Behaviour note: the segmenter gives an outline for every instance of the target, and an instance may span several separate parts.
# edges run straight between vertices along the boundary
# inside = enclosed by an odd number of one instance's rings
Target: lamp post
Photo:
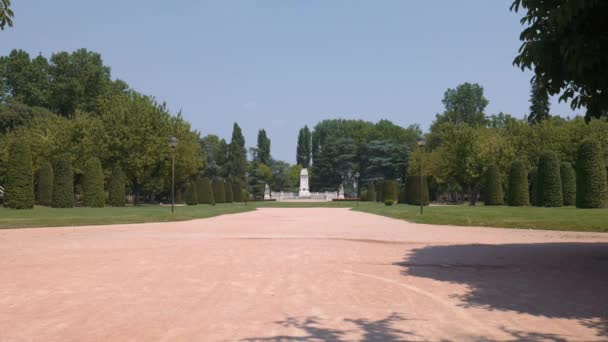
[[[178,144],[178,139],[175,137],[171,137],[169,140],[169,146],[171,147],[172,153],[172,177],[171,198],[171,210],[172,214],[174,213],[175,197],[175,154],[176,148]]]
[[[424,158],[423,149],[425,145],[426,141],[425,137],[424,136],[420,136],[417,140],[417,144],[420,149],[421,162],[420,169],[420,213],[422,216],[423,212],[423,208],[424,202],[423,204],[424,196]]]
[[[357,207],[359,206],[360,190],[359,181],[360,173],[358,172],[357,171],[354,175],[356,181],[357,191]]]

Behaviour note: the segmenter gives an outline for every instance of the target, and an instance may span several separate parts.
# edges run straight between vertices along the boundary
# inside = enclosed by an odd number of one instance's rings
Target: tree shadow
[[[362,336],[359,341],[406,341],[407,337],[416,336],[411,332],[394,327],[397,322],[408,320],[398,313],[392,313],[392,314],[380,320],[360,319],[344,319],[345,322],[350,322],[357,326],[357,329],[346,330],[342,330],[324,327],[321,319],[315,316],[311,316],[302,318],[294,317],[289,317],[282,321],[274,322],[286,328],[296,328],[305,334],[301,336],[285,335],[280,335],[265,337],[254,337],[242,339],[241,341],[318,341],[338,342],[346,341],[346,335],[355,332],[360,332]]]
[[[595,330],[598,336],[608,336],[608,243],[536,243],[538,244],[467,245],[431,246],[413,250],[398,265],[404,267],[402,273],[406,275],[429,278],[436,280],[467,285],[469,289],[468,294],[456,296],[464,307],[479,307],[489,310],[506,310],[553,318],[577,319],[584,325]],[[542,340],[541,336],[530,335],[524,340]],[[548,340],[561,341],[559,337],[542,335]],[[510,331],[516,334],[522,332]]]

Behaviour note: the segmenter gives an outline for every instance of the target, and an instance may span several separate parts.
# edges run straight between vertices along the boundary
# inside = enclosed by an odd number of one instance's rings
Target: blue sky
[[[0,54],[7,55],[14,47],[46,56],[61,50],[71,51],[82,47],[101,53],[106,65],[111,66],[113,77],[123,79],[136,90],[166,102],[173,112],[182,109],[185,117],[203,134],[214,133],[229,139],[233,122],[241,124],[248,146],[255,145],[258,129],[265,128],[272,142],[272,154],[276,158],[294,163],[297,131],[306,124],[310,126],[325,118],[358,118],[373,121],[385,118],[404,126],[418,122],[426,130],[438,112],[443,110],[441,100],[445,90],[467,81],[483,84],[489,102],[488,115],[502,111],[521,118],[528,110],[530,72],[522,72],[511,64],[519,46],[519,16],[509,11],[510,1],[486,0],[448,1],[339,1],[305,0],[193,1],[116,0],[102,1],[68,0],[17,0],[13,2],[15,26],[0,33]],[[564,116],[573,115],[568,105],[552,99],[552,113]]]

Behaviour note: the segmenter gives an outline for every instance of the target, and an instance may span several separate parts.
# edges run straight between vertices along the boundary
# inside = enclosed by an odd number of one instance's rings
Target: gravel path
[[[185,222],[63,228],[0,230],[0,341],[390,341],[429,340],[482,341],[486,340],[579,341],[608,340],[608,234],[421,225],[343,209],[315,208],[289,209],[262,208],[256,211]]]

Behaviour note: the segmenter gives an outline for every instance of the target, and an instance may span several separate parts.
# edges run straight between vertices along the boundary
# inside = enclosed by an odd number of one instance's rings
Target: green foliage
[[[599,38],[608,31],[608,23],[605,19],[608,12],[608,2],[592,0],[566,0],[558,1],[536,0],[514,0],[511,9],[516,12],[525,10],[521,23],[526,26],[520,36],[522,45],[513,63],[523,69],[533,69],[539,79],[550,95],[562,94],[560,100],[567,101],[571,99],[571,106],[574,110],[582,106],[587,108],[587,119],[608,114],[608,68],[604,67],[608,64],[608,40]]]
[[[597,141],[588,139],[580,144],[578,151],[576,166],[576,206],[580,208],[603,208],[608,206],[608,183],[605,162],[600,152],[601,146]]]
[[[457,86],[455,89],[450,89],[446,90],[442,102],[445,106],[445,110],[443,114],[438,114],[433,125],[438,125],[447,122],[454,124],[467,124],[472,126],[485,125],[486,120],[484,111],[489,102],[484,95],[484,90],[482,86],[478,84],[472,84],[467,82]]]
[[[187,205],[196,205],[199,203],[198,200],[198,193],[197,186],[196,182],[191,180],[187,184],[185,194],[185,201]]]
[[[54,178],[53,173],[52,165],[48,162],[44,162],[38,172],[37,177],[37,196],[38,204],[45,206],[50,206],[52,201],[53,179]]]
[[[385,201],[384,200],[384,180],[377,180],[376,183],[376,201],[381,202]]]
[[[10,4],[10,0],[0,0],[0,30],[4,30],[6,26],[11,27],[13,26],[13,23],[12,18],[14,17],[14,13],[10,7],[11,3]]]
[[[82,201],[84,206],[89,207],[104,207],[105,203],[104,182],[104,178],[101,163],[98,158],[92,157],[84,164],[84,171],[82,183],[83,193]]]
[[[304,168],[309,168],[311,160],[312,154],[312,136],[310,130],[306,124],[305,127],[300,130],[298,136],[297,145],[296,158],[297,164]]]
[[[519,160],[517,160],[512,163],[509,174],[509,180],[507,197],[508,205],[511,206],[529,206],[528,174],[525,166],[523,162]]]
[[[504,197],[502,189],[502,184],[499,171],[496,165],[491,164],[486,171],[485,180],[486,181],[485,185],[484,204],[487,205],[504,205]]]
[[[377,199],[376,196],[377,195],[375,185],[372,181],[369,185],[367,190],[366,201],[372,202],[376,202]]]
[[[539,192],[538,187],[538,170],[537,168],[533,168],[530,172],[528,176],[529,186],[529,194],[530,204],[534,206],[539,206],[538,195]]]
[[[126,203],[125,202],[125,189],[126,177],[122,169],[118,164],[112,170],[109,186],[108,205],[116,207],[124,207]]]
[[[549,97],[546,90],[543,85],[540,81],[540,79],[535,77],[532,81],[530,104],[531,103],[530,109],[530,113],[528,117],[528,123],[537,123],[543,120],[550,118],[549,109],[550,111]]]
[[[213,194],[215,202],[216,203],[226,203],[226,198],[225,185],[223,180],[218,179],[213,181]]]
[[[386,199],[385,198],[384,203],[386,206],[391,206],[395,204],[396,202],[394,200],[390,199]]]
[[[224,187],[225,193],[225,202],[228,203],[233,203],[234,201],[233,191],[231,182],[227,181],[225,184],[225,189]]]
[[[393,203],[396,203],[398,199],[398,190],[397,183],[393,180],[385,180],[383,183],[383,189],[382,194],[383,198],[383,202],[385,202],[389,201]]]
[[[69,154],[65,154],[58,157],[55,161],[54,166],[53,197],[51,206],[55,208],[70,208],[74,206],[74,174]]]
[[[228,171],[229,179],[233,182],[237,182],[240,184],[245,184],[245,178],[247,170],[247,162],[245,144],[245,140],[238,124],[234,123],[231,141],[228,150]],[[232,192],[231,188],[226,188]]]
[[[16,137],[11,142],[9,146],[9,154],[7,176],[4,205],[5,207],[17,209],[32,209],[34,205],[34,184],[32,162],[30,148],[26,139]]]
[[[428,205],[430,201],[429,200],[429,195],[428,186],[427,182],[426,177],[414,176],[408,176],[406,186],[407,196],[407,203],[413,205],[420,205],[421,199],[422,198],[423,205]]]
[[[210,204],[215,205],[214,195],[213,191],[212,184],[209,178],[203,178],[198,180],[197,184],[198,198],[198,202],[202,204]]]
[[[259,163],[251,163],[250,165],[249,186],[255,198],[260,199],[264,197],[265,188],[266,184],[270,184],[272,177],[272,172],[271,168],[263,164]],[[299,175],[298,178],[299,181]]]
[[[556,154],[551,151],[545,151],[540,155],[537,178],[538,185],[537,192],[537,206],[554,207],[560,207],[563,205],[562,186],[560,171],[560,164]]]
[[[24,126],[32,121],[36,119],[46,118],[54,116],[53,113],[44,108],[38,107],[33,107],[13,101],[5,104],[0,104],[0,134],[3,134],[20,127]]]
[[[271,157],[270,150],[270,144],[271,144],[270,140],[267,136],[265,129],[260,129],[258,133],[257,146],[257,158],[259,162],[266,165],[270,164]]]
[[[567,162],[562,162],[560,166],[560,174],[562,185],[563,205],[568,206],[575,205],[576,199],[576,176],[575,171],[571,164]]]
[[[239,203],[243,202],[244,201],[243,196],[243,191],[241,187],[238,183],[233,183],[232,186],[233,201]]]
[[[363,190],[362,192],[361,190],[359,197],[360,201],[367,201],[367,196],[368,192],[367,190]]]
[[[407,187],[404,185],[400,185],[398,188],[399,194],[398,203],[402,203],[403,204],[407,203]]]

